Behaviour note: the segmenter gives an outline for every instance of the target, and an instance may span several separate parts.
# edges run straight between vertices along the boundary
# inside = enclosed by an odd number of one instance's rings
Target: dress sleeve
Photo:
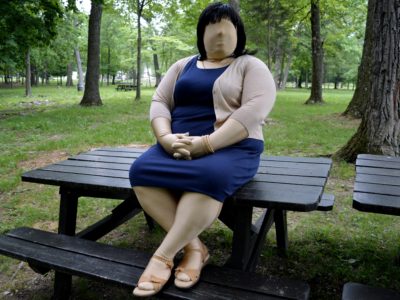
[[[171,112],[173,108],[174,104],[173,94],[176,81],[179,75],[186,64],[190,57],[179,60],[170,67],[161,81],[154,94],[152,98],[150,109],[150,121],[158,117],[163,117],[171,120]]]
[[[256,130],[265,123],[265,119],[272,109],[275,101],[276,93],[276,87],[272,75],[266,65],[260,60],[255,58],[246,65],[243,80],[243,85],[241,105],[237,110],[232,113],[231,118],[241,123],[246,129],[251,137]]]

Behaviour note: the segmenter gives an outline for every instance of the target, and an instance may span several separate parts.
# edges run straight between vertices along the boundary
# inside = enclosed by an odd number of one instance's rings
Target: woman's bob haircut
[[[235,27],[237,31],[237,45],[233,53],[233,57],[238,57],[247,53],[245,49],[246,43],[246,36],[243,23],[239,15],[231,5],[218,2],[209,5],[204,9],[199,18],[197,26],[197,45],[199,52],[199,60],[203,60],[207,59],[207,56],[205,48],[203,39],[206,26],[211,23],[213,24],[221,21],[221,19],[226,19],[231,21]]]

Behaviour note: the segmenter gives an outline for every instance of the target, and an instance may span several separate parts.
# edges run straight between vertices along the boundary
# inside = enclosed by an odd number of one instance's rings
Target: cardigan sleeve
[[[150,109],[150,121],[158,117],[163,117],[171,120],[171,112],[174,106],[174,102],[173,95],[176,81],[180,74],[186,64],[193,56],[181,59],[175,63],[170,67],[161,81],[154,94],[152,98]]]
[[[261,60],[254,58],[246,65],[244,72],[241,105],[238,109],[234,111],[230,117],[241,123],[248,132],[248,136],[257,136],[261,126],[264,125],[266,117],[272,109],[275,101],[276,93],[276,87],[272,75],[266,65]]]

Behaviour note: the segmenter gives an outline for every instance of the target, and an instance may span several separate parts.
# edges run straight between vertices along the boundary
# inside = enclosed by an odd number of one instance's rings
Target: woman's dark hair
[[[204,9],[199,18],[197,26],[197,46],[200,54],[199,56],[199,60],[203,60],[207,59],[207,57],[203,39],[206,26],[211,23],[217,23],[221,21],[221,19],[227,19],[231,21],[236,28],[237,32],[237,45],[235,51],[234,49],[233,57],[238,57],[247,53],[245,49],[246,43],[246,36],[244,26],[242,21],[239,15],[231,5],[218,2],[209,5]]]

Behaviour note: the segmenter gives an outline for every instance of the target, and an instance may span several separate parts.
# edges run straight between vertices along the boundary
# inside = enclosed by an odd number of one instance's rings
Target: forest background
[[[103,13],[101,17],[100,50],[100,64],[101,84],[108,85],[121,81],[137,82],[138,64],[137,53],[141,51],[141,77],[144,85],[154,85],[171,64],[180,58],[197,53],[196,44],[196,23],[201,10],[212,1],[168,0],[137,1],[133,0],[105,0],[103,6]],[[32,85],[47,84],[54,78],[58,84],[73,85],[72,74],[82,68],[84,73],[86,68],[88,41],[88,14],[77,10],[68,10],[66,2],[59,13],[57,6],[58,1],[37,1],[37,5],[30,7],[20,7],[19,12],[14,14],[14,34],[8,34],[10,30],[3,30],[1,38],[5,41],[0,46],[0,69],[3,84],[24,84],[27,47],[30,47],[31,81]],[[283,89],[287,86],[303,88],[310,87],[312,67],[310,14],[310,1],[291,1],[287,0],[271,1],[246,0],[240,2],[240,12],[246,27],[248,38],[248,49],[257,51],[256,55],[266,63],[273,73],[278,88]],[[365,0],[350,0],[346,1],[321,1],[319,5],[321,17],[321,38],[323,43],[324,65],[323,80],[325,87],[338,88],[354,88],[363,45],[367,7]],[[41,10],[45,13],[53,14],[53,19],[43,24],[27,16]],[[141,25],[141,41],[138,40],[138,29]],[[142,15],[138,26],[138,9]],[[77,8],[82,7],[81,3],[77,1]]]

